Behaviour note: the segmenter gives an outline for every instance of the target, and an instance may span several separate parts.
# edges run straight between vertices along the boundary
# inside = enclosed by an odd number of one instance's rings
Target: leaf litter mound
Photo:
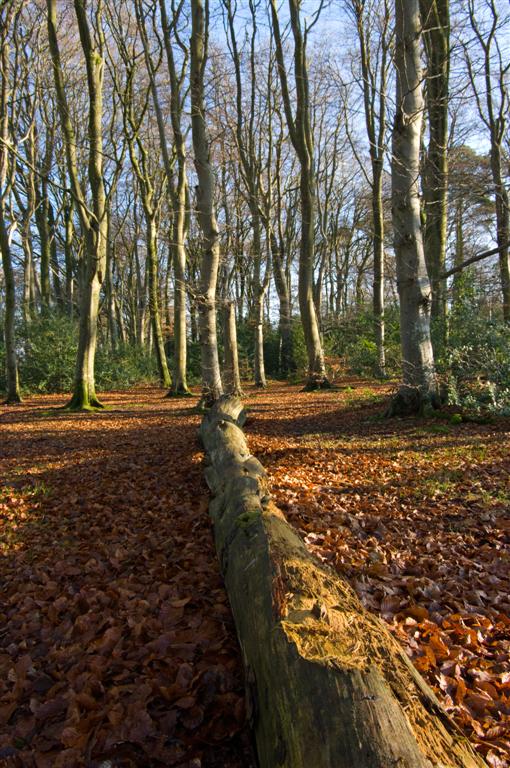
[[[381,418],[389,388],[354,381],[341,391],[305,393],[286,385],[276,385],[266,392],[251,395],[247,433],[251,451],[259,458],[271,477],[275,501],[317,556],[337,569],[353,586],[366,608],[383,618],[449,713],[493,768],[510,767],[510,420],[500,419],[490,424],[453,423],[438,419],[385,420]]]
[[[184,768],[249,768],[253,763],[244,709],[242,667],[235,632],[212,541],[197,433],[199,417],[191,414],[188,401],[162,399],[162,391],[153,389],[104,396],[110,410],[94,414],[73,414],[48,410],[62,403],[54,397],[38,397],[0,414],[1,446],[0,508],[0,764],[15,768],[101,768],[177,766]]]

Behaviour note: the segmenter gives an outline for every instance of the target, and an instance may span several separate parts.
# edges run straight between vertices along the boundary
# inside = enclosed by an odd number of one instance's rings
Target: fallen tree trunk
[[[249,716],[255,733],[260,768],[449,768],[474,768],[486,765],[453,723],[392,636],[379,619],[365,611],[351,587],[330,568],[320,563],[308,550],[270,498],[268,478],[260,462],[250,454],[242,429],[245,414],[240,399],[223,397],[208,411],[199,430],[207,455],[206,479],[212,494],[210,513],[214,523],[216,545],[244,659]]]

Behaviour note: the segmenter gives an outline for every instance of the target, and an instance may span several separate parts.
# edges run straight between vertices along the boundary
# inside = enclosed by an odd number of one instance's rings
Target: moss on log
[[[200,431],[207,458],[206,479],[212,494],[210,513],[214,523],[216,545],[244,659],[249,717],[253,726],[260,768],[473,768],[487,765],[457,728],[382,622],[365,610],[350,586],[309,552],[297,534],[271,500],[267,474],[258,460],[251,456],[242,429],[244,418],[242,402],[235,397],[223,397],[205,414]]]

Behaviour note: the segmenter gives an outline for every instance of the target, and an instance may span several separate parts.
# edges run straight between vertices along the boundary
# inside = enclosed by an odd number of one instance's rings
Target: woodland
[[[510,760],[510,7],[505,0],[0,0],[0,566],[0,767],[19,768],[242,768],[509,768]]]

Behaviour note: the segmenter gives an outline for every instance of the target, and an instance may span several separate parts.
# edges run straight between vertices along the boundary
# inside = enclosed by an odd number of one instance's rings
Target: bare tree
[[[8,105],[10,94],[10,56],[9,31],[17,10],[13,1],[9,0],[0,7],[0,175],[0,245],[5,284],[5,313],[4,328],[6,352],[6,403],[21,403],[21,397],[19,384],[15,330],[15,281],[6,207],[7,197],[12,186],[11,163],[8,149],[10,144],[9,113]]]
[[[370,181],[372,214],[374,274],[373,293],[373,304],[378,361],[378,374],[383,378],[386,373],[385,351],[384,248],[384,217],[382,189],[386,138],[387,85],[390,60],[391,33],[390,26],[390,8],[388,0],[374,3],[363,0],[351,0],[358,36],[362,78],[363,102],[372,173]]]
[[[510,101],[508,78],[510,71],[510,57],[504,57],[507,49],[499,38],[501,20],[496,0],[485,0],[481,3],[468,0],[468,10],[470,24],[482,53],[482,61],[480,83],[469,47],[465,46],[466,62],[479,116],[486,127],[490,137],[490,159],[496,206],[496,239],[498,244],[504,321],[510,323],[510,207],[509,197],[504,178],[504,142],[507,130]]]
[[[315,228],[316,208],[316,190],[313,133],[311,125],[308,72],[306,56],[306,42],[311,26],[302,29],[300,15],[300,0],[289,0],[290,20],[294,43],[294,75],[296,90],[296,109],[293,113],[276,0],[271,0],[271,16],[276,49],[276,55],[286,119],[290,137],[300,164],[301,240],[299,267],[299,302],[308,359],[308,370],[307,389],[330,387],[326,374],[323,351],[314,299],[313,284]],[[312,26],[318,18],[323,2],[313,16]]]
[[[446,254],[448,214],[448,141],[449,137],[448,120],[450,59],[450,33],[449,0],[420,0],[420,5],[427,65],[426,102],[428,115],[429,139],[422,174],[422,184],[425,214],[424,237],[425,257],[432,290],[431,317],[438,349],[444,348],[447,333],[446,304],[446,282],[439,277],[444,270]]]
[[[102,3],[98,4],[95,10],[95,29],[89,23],[86,0],[74,0],[74,7],[86,69],[89,104],[88,115],[88,138],[89,146],[88,169],[88,180],[93,206],[88,208],[86,196],[79,174],[76,149],[76,138],[67,99],[61,58],[57,34],[57,21],[56,0],[47,0],[47,17],[49,43],[53,67],[58,108],[64,141],[69,177],[74,198],[76,202],[86,247],[82,275],[80,312],[80,328],[73,396],[69,404],[70,409],[86,409],[103,407],[96,395],[94,367],[97,338],[97,326],[100,290],[105,275],[107,234],[106,199],[103,175],[103,160],[104,156],[102,130],[104,59],[103,61],[104,37],[101,23]]]
[[[255,329],[254,360],[254,373],[255,385],[259,387],[267,386],[264,363],[263,335],[264,297],[268,287],[268,280],[262,280],[261,272],[262,256],[261,229],[261,199],[264,194],[262,187],[262,171],[260,153],[257,152],[256,122],[256,84],[257,74],[255,64],[255,55],[257,40],[257,24],[256,15],[257,3],[253,0],[249,0],[251,27],[249,35],[249,68],[248,72],[249,86],[248,110],[247,119],[248,125],[245,131],[245,105],[243,101],[243,74],[240,53],[238,47],[235,24],[235,11],[231,0],[222,0],[226,12],[227,30],[230,50],[234,66],[236,86],[236,106],[235,137],[240,160],[240,171],[246,190],[251,219],[252,235],[253,287],[253,317]],[[266,129],[271,133],[271,124]]]
[[[186,396],[190,394],[187,383],[186,290],[186,241],[188,226],[189,195],[186,170],[186,149],[183,122],[184,101],[187,93],[185,86],[189,55],[188,50],[182,39],[179,29],[184,13],[184,2],[172,0],[170,17],[167,11],[166,0],[158,0],[163,34],[163,43],[158,39],[158,44],[164,47],[170,91],[170,115],[173,137],[173,148],[168,147],[165,122],[156,79],[156,69],[150,49],[148,32],[146,26],[146,11],[141,0],[135,0],[135,9],[141,36],[157,122],[161,151],[172,208],[171,246],[174,274],[174,349],[173,382],[168,396]],[[181,55],[181,63],[177,63],[174,51],[175,44]],[[153,30],[157,26],[155,15],[155,2],[152,7]]]
[[[158,175],[157,168],[150,158],[151,154],[147,138],[144,134],[142,123],[148,112],[150,89],[137,75],[137,39],[135,35],[130,41],[128,30],[123,29],[121,14],[117,13],[111,17],[111,27],[114,32],[118,50],[124,69],[125,75],[121,84],[115,61],[110,66],[112,78],[121,103],[124,133],[128,145],[131,162],[137,181],[145,220],[146,232],[146,267],[148,275],[149,301],[149,311],[153,338],[161,385],[168,388],[172,384],[167,362],[160,314],[158,252],[158,218],[162,194],[162,186],[157,184]]]

